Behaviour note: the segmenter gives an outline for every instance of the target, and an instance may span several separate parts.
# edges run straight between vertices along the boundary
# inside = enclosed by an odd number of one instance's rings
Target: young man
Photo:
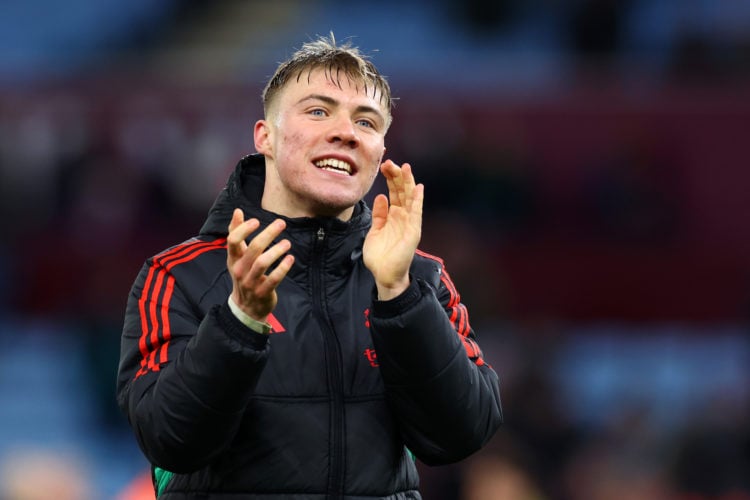
[[[153,470],[158,499],[225,499],[420,498],[415,458],[432,465],[461,461],[488,441],[502,421],[497,375],[483,360],[463,304],[440,259],[417,251],[421,230],[423,186],[416,184],[409,165],[383,161],[385,135],[391,121],[391,95],[388,83],[355,47],[337,46],[332,36],[303,45],[273,76],[263,93],[265,118],[254,125],[256,154],[242,159],[215,203],[198,236],[148,259],[133,286],[126,311],[118,379],[118,399]],[[377,195],[371,211],[362,200],[380,170],[387,180],[388,196]]]

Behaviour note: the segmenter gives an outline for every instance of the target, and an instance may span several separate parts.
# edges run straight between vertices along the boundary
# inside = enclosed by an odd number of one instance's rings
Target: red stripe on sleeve
[[[159,366],[155,364],[155,359],[157,352],[156,350],[152,350],[149,355],[148,358],[148,370],[145,371],[157,371],[159,370]]]
[[[165,265],[165,269],[169,271],[175,266],[192,260],[198,256],[209,251],[219,249],[225,247],[226,239],[221,239],[211,244],[211,246],[206,247],[199,249],[197,249],[193,252],[181,258],[177,259],[176,256],[169,263]]]
[[[441,280],[448,290],[450,295],[447,307],[451,308],[452,312],[450,319],[453,326],[456,331],[464,337],[468,331],[468,319],[466,316],[466,309],[460,302],[460,296],[457,291],[447,272],[443,271],[441,276]]]
[[[161,265],[161,259],[165,259],[188,249],[189,247],[203,242],[192,241],[177,246],[171,249],[165,251],[155,257],[152,262],[138,302],[139,306],[139,312],[141,319],[141,329],[142,333],[139,342],[139,346],[141,353],[145,360],[149,352],[147,343],[149,330],[148,321],[148,316],[146,313],[146,302],[148,301],[152,283],[155,272]]]
[[[447,307],[451,309],[449,318],[455,330],[462,336],[467,336],[470,329],[468,319],[468,313],[464,306],[460,303],[460,296],[447,270],[444,262],[441,258],[417,249],[416,254],[436,262],[441,265],[441,271],[440,280],[449,292],[449,298]]]
[[[473,339],[466,337],[461,337],[467,355],[473,362],[479,366],[481,366],[485,364],[481,350],[478,345]]]
[[[463,323],[461,327],[458,331],[461,335],[465,337],[469,335],[470,331],[468,317],[469,319],[468,311],[465,305],[461,303],[458,307],[461,311],[463,320]]]
[[[153,368],[154,372],[159,370],[162,363],[166,362],[167,358],[168,348],[168,342],[166,342],[161,345],[161,348],[158,355],[160,359],[158,363],[155,363],[154,367]],[[156,353],[158,351],[153,351]]]
[[[169,318],[169,307],[174,289],[174,284],[175,280],[173,276],[170,275],[167,281],[166,288],[161,308],[161,320],[163,327],[162,342],[163,340],[162,348],[159,356],[158,365],[167,362],[167,346],[171,337],[171,328]]]
[[[459,312],[457,308],[453,307],[452,309],[451,307],[451,314],[449,318],[450,321],[455,330],[456,328],[456,324],[458,320],[458,314]]]
[[[139,349],[144,359],[148,352],[148,348],[146,344],[148,325],[147,317],[145,313],[145,306],[148,295],[148,291],[150,288],[151,282],[153,278],[155,268],[153,265],[149,270],[141,295],[138,302],[139,306],[139,312],[141,320],[141,336],[139,339]]]
[[[450,310],[449,319],[453,327],[461,339],[468,356],[476,365],[481,366],[485,364],[478,344],[468,337],[471,331],[468,311],[465,305],[460,302],[460,295],[448,272],[442,259],[436,256],[429,254],[418,249],[416,254],[435,261],[441,265],[441,275],[440,280],[449,292],[449,298],[447,306]]]
[[[462,304],[457,304],[456,308],[459,312],[459,321],[456,329],[459,334],[464,338],[468,334],[468,330],[466,329],[467,323],[467,313],[465,307],[462,306]]]
[[[166,273],[163,268],[158,274],[154,286],[155,291],[149,304],[149,316],[151,320],[150,343],[152,349],[156,348],[159,338],[159,324],[157,312],[157,306],[162,286]],[[151,367],[151,363],[149,363],[149,367]]]
[[[138,301],[141,320],[141,336],[139,340],[139,349],[142,355],[141,367],[136,374],[136,378],[150,370],[158,371],[160,364],[167,360],[167,346],[172,334],[169,319],[169,307],[174,289],[174,277],[168,274],[174,266],[191,260],[208,251],[219,249],[225,246],[226,239],[222,238],[211,242],[192,240],[172,248],[154,257]],[[161,307],[157,310],[158,299],[163,292]],[[145,303],[149,303],[148,311]]]

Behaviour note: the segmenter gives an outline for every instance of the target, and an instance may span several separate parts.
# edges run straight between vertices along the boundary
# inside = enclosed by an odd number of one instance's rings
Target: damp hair
[[[381,75],[373,63],[357,47],[353,46],[349,40],[340,44],[336,42],[334,35],[331,32],[329,36],[321,36],[316,39],[306,43],[293,53],[291,57],[279,65],[262,92],[263,111],[268,117],[271,106],[280,90],[290,81],[300,81],[305,78],[309,79],[314,70],[322,69],[325,73],[326,78],[340,87],[344,81],[353,82],[363,85],[365,93],[374,97],[378,95],[383,108],[390,114],[394,104],[389,85],[385,77]]]

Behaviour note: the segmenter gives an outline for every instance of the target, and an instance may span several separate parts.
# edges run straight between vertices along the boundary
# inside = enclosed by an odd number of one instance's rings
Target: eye
[[[325,117],[326,115],[326,111],[321,108],[313,108],[315,109],[311,109],[308,113],[313,116],[318,117]]]
[[[368,128],[374,128],[375,126],[373,122],[371,120],[367,119],[358,119],[355,123],[358,125]]]

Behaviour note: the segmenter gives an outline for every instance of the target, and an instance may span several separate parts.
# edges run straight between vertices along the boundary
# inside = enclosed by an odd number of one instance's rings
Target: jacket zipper
[[[345,452],[344,419],[345,421],[343,394],[342,360],[340,345],[336,337],[327,312],[327,300],[324,280],[325,276],[324,256],[326,233],[325,228],[321,226],[317,231],[313,247],[314,257],[314,263],[312,275],[312,285],[313,307],[321,329],[324,343],[328,385],[330,393],[330,409],[331,413],[329,433],[329,447],[330,465],[328,483],[328,498],[339,498],[343,497],[345,468],[344,459]]]

